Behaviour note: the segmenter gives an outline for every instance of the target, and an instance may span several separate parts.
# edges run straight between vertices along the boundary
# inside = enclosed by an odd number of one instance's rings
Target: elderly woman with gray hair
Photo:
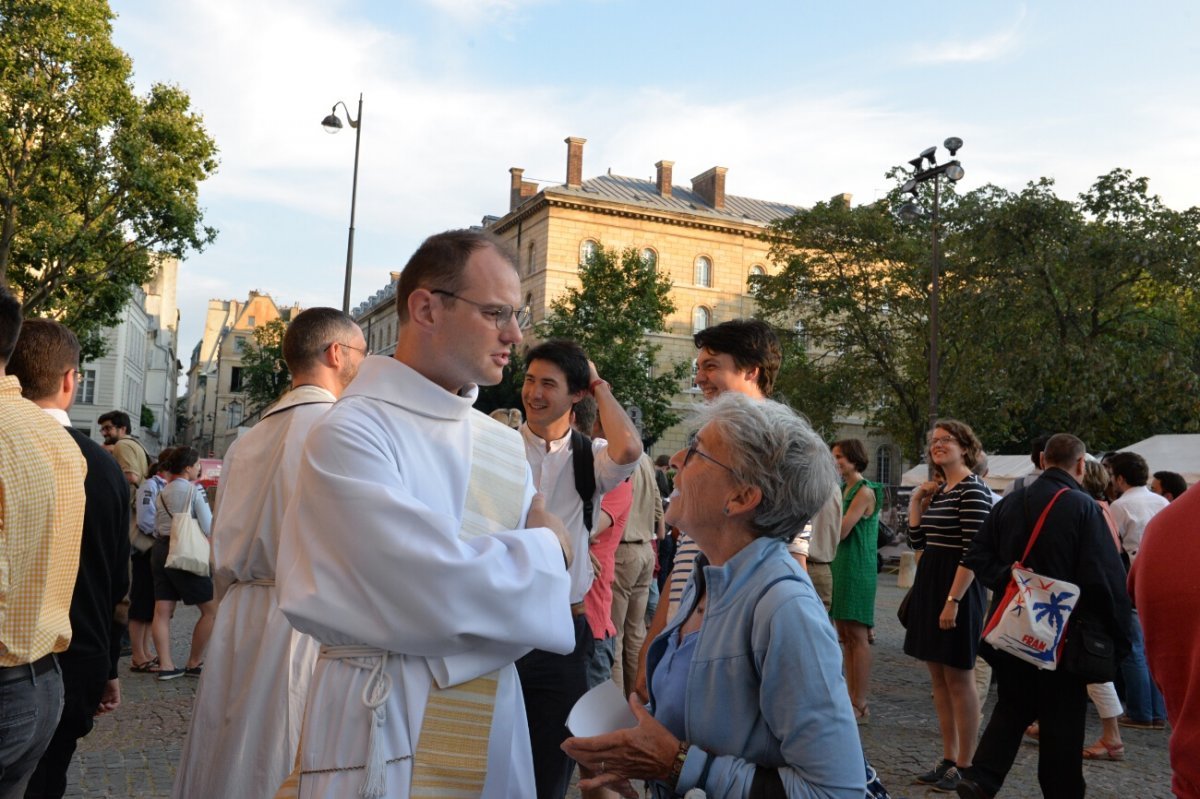
[[[646,780],[654,798],[676,797],[698,787],[709,797],[863,797],[865,784],[861,746],[841,670],[841,656],[833,628],[809,579],[788,553],[786,543],[831,495],[836,479],[828,449],[803,418],[779,403],[727,393],[696,413],[699,430],[691,446],[673,456],[676,494],[667,510],[667,523],[688,531],[703,553],[684,592],[679,612],[650,646],[648,662],[650,704],[644,709],[634,695],[629,698],[638,726],[591,738],[569,738],[563,750],[598,776],[580,782],[580,788],[611,786],[634,797],[629,779]]]

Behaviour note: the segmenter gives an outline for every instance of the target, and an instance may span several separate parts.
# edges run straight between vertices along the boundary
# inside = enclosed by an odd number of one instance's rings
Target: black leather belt
[[[48,654],[30,664],[24,664],[8,667],[0,667],[0,684],[8,684],[24,679],[31,679],[42,675],[55,668],[55,658],[54,654]]]

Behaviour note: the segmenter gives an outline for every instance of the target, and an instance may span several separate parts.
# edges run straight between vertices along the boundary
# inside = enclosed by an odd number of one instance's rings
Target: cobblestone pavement
[[[162,684],[150,676],[128,673],[128,657],[121,662],[123,701],[117,713],[98,719],[93,733],[80,742],[80,750],[71,768],[68,797],[168,797],[186,731],[196,680],[185,677]],[[894,616],[903,591],[895,585],[895,574],[882,574],[877,603],[877,638],[872,678],[871,723],[861,728],[865,751],[894,797],[943,797],[911,782],[912,774],[925,770],[940,757],[940,742],[926,671],[920,663],[901,654],[902,632]],[[1085,762],[1088,796],[1103,799],[1170,799],[1167,732],[1123,730],[1127,758],[1121,762]],[[1024,744],[1001,796],[1040,797],[1036,781],[1037,745]],[[173,650],[177,658],[184,657],[197,612],[181,606],[173,625]],[[1099,722],[1094,709],[1088,712],[1088,741],[1099,737]],[[573,787],[569,796],[577,798],[580,794]],[[988,714],[995,691],[984,712]]]

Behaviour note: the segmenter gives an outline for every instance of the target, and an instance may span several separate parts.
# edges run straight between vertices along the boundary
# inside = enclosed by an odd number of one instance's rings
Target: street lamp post
[[[909,162],[914,168],[914,173],[902,188],[902,192],[910,192],[915,199],[919,184],[929,181],[933,182],[933,203],[931,223],[932,255],[930,299],[930,345],[929,386],[930,390],[929,421],[931,430],[938,417],[939,371],[939,323],[938,319],[940,264],[939,235],[940,177],[944,176],[955,183],[966,174],[957,159],[940,165],[936,163],[936,146],[931,146]],[[913,221],[922,215],[918,206],[910,201],[899,209],[900,216],[907,221]],[[950,153],[952,159],[963,145],[963,141],[955,136],[944,140],[944,145]]]
[[[353,254],[358,168],[361,137],[362,102],[362,94],[360,93],[357,110],[357,117],[352,117],[347,106],[340,100],[332,106],[331,113],[324,118],[321,124],[328,133],[335,134],[343,127],[341,120],[337,115],[337,107],[341,105],[350,126],[356,130],[355,150],[350,221],[348,237],[343,302],[343,313],[349,313]]]

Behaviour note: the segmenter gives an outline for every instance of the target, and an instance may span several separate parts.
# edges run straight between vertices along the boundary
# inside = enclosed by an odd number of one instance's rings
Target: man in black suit
[[[1098,503],[1080,489],[1086,458],[1085,444],[1072,434],[1051,435],[1040,458],[1043,471],[1038,478],[1003,498],[991,511],[962,562],[981,583],[994,591],[992,613],[1002,602],[1013,564],[1021,559],[1036,521],[1051,503],[1041,532],[1024,565],[1038,574],[1076,584],[1080,590],[1068,628],[1088,616],[1104,627],[1119,653],[1130,649],[1132,615],[1125,583],[1125,571]],[[998,687],[998,699],[970,766],[964,769],[956,791],[965,799],[990,799],[999,791],[1019,749],[1024,729],[1036,719],[1041,729],[1038,777],[1044,796],[1059,799],[1079,799],[1085,795],[1082,761],[1087,696],[1085,678],[1063,667],[1046,671],[984,643],[980,654],[992,664]],[[1115,674],[1117,658],[1111,664]]]
[[[91,731],[94,716],[115,710],[121,699],[117,669],[123,625],[116,621],[117,608],[128,588],[130,490],[119,465],[104,448],[71,426],[67,412],[74,401],[80,346],[76,337],[67,327],[49,320],[26,320],[6,370],[19,378],[23,396],[43,409],[63,425],[79,447],[88,465],[84,488],[86,500],[79,567],[69,612],[72,634],[69,648],[59,656],[63,677],[65,700],[63,713],[50,744],[31,777],[24,797],[61,797],[65,794],[67,770],[79,739]]]

